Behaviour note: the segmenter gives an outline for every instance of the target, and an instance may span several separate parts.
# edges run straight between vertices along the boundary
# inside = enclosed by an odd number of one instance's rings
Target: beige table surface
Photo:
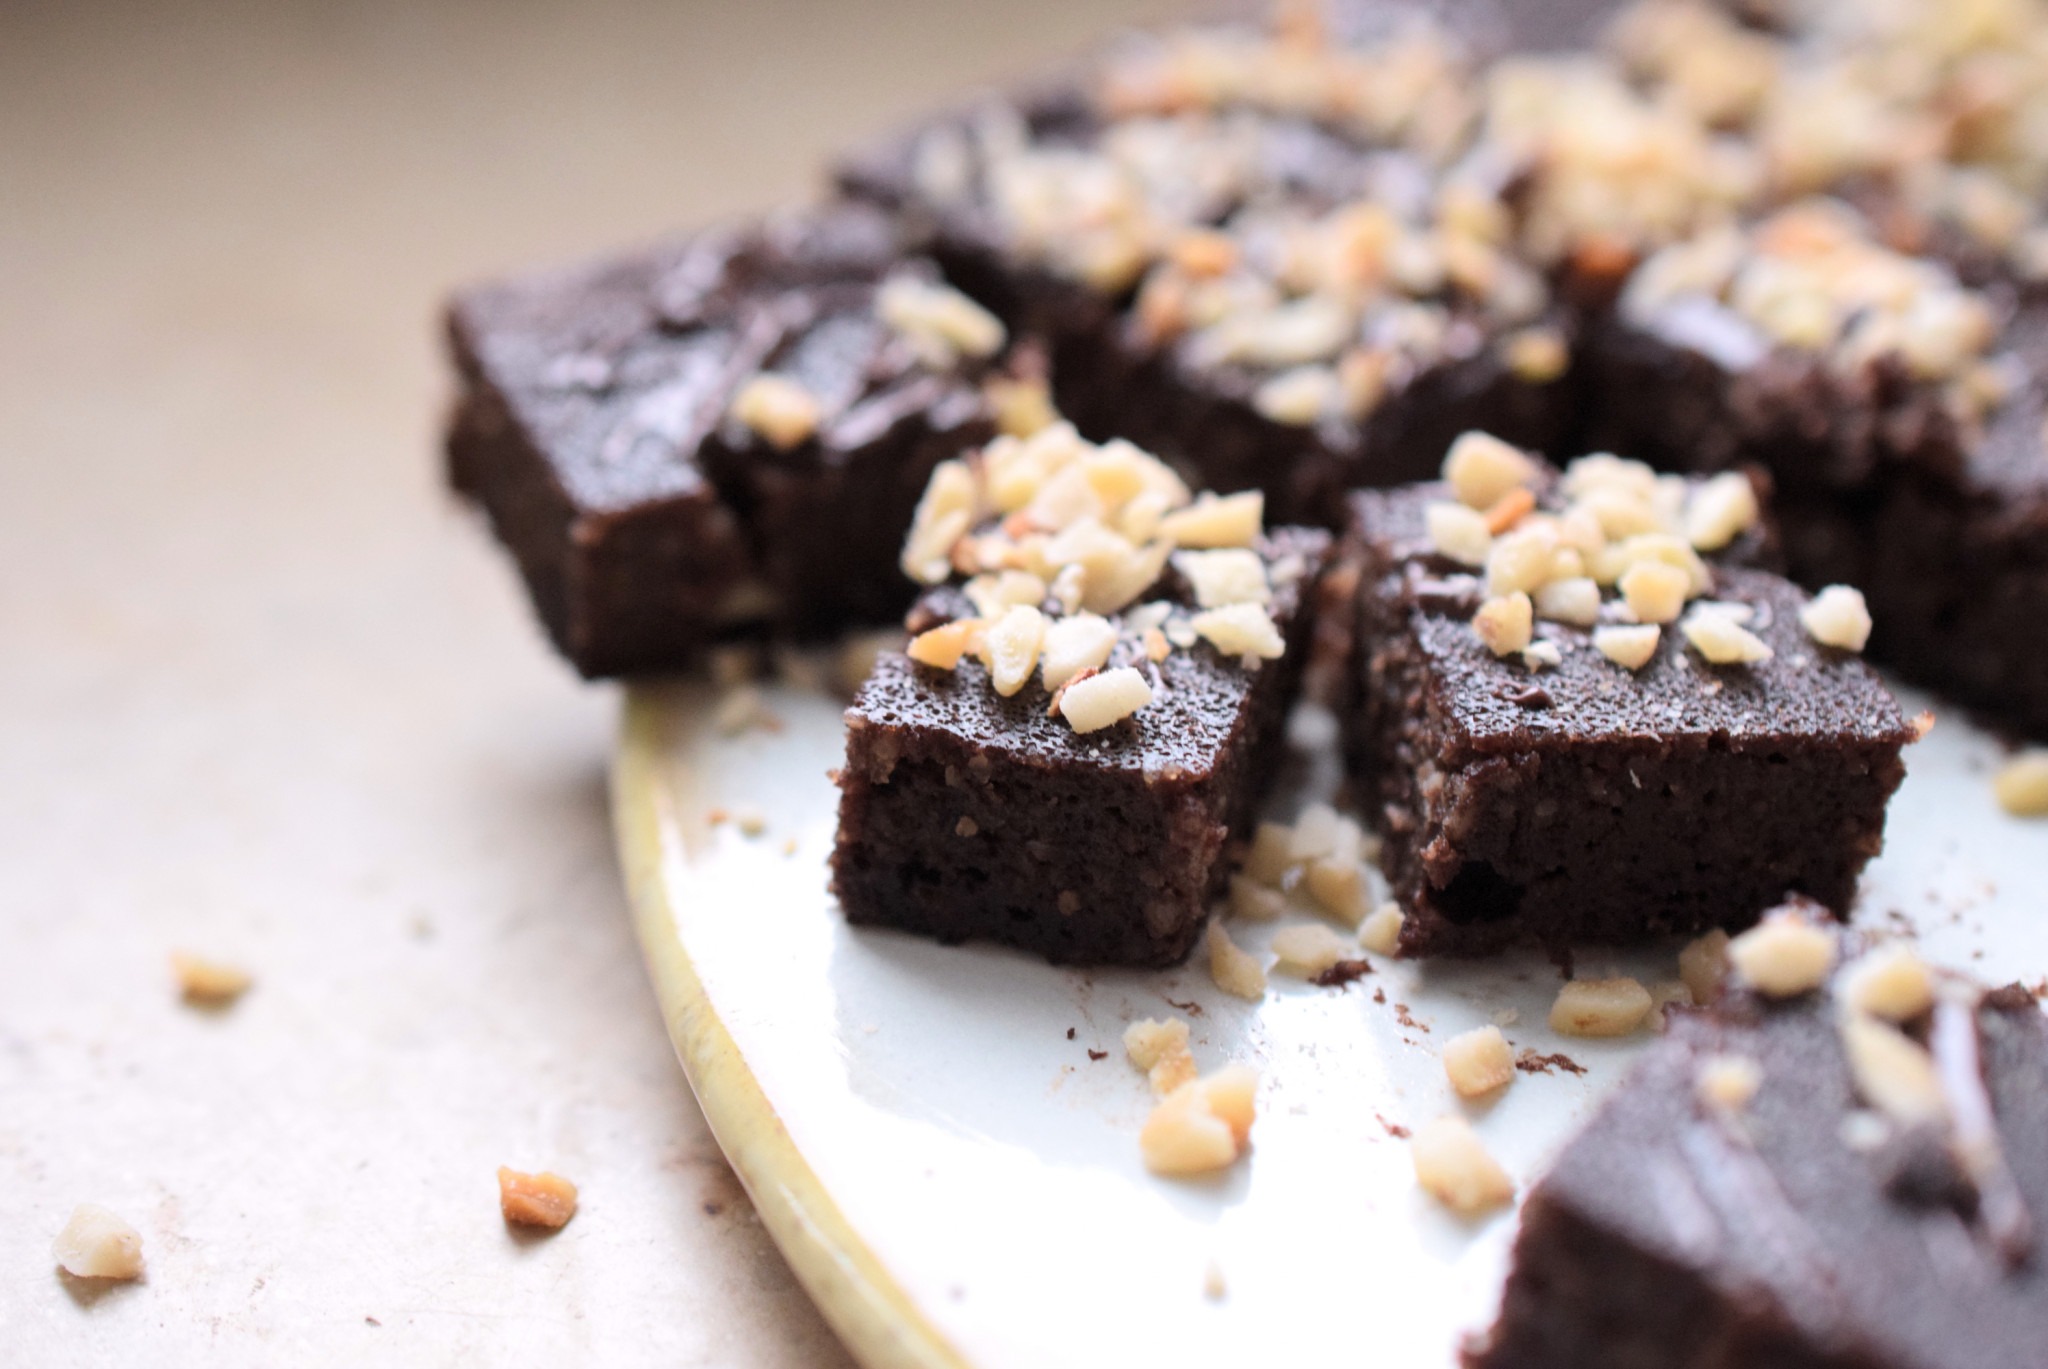
[[[950,91],[1068,49],[1135,9],[1124,3],[626,5],[273,3],[31,7],[0,5],[0,1360],[10,1364],[646,1363],[834,1366],[843,1356],[751,1215],[676,1068],[626,924],[601,793],[617,699],[579,684],[545,652],[500,558],[439,489],[433,438],[446,391],[433,320],[439,291],[470,276],[610,245],[803,190],[823,151]],[[110,1205],[144,1232],[147,1281],[94,1296],[54,1273],[49,1241],[77,1202]],[[493,1174],[499,1164],[560,1170],[582,1186],[582,1214],[554,1239],[515,1239],[499,1221]],[[166,955],[181,946],[248,966],[259,983],[232,1012],[207,1017],[176,1001]]]

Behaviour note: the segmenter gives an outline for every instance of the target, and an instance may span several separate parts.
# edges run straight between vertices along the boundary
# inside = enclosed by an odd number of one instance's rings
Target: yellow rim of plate
[[[676,902],[665,874],[671,859],[684,859],[675,775],[688,780],[673,760],[674,705],[658,688],[638,687],[626,690],[611,796],[615,836],[636,930],[672,1042],[709,1125],[784,1257],[835,1332],[866,1369],[969,1369],[968,1361],[931,1324],[850,1225],[794,1143],[715,1010],[677,930]]]

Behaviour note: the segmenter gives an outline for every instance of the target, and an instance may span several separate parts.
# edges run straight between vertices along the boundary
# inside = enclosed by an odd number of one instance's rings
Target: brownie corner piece
[[[1854,652],[1817,642],[1804,622],[1805,594],[1755,561],[1771,561],[1770,531],[1751,492],[1745,523],[1705,535],[1717,548],[1701,557],[1682,534],[1688,523],[1698,534],[1721,503],[1743,510],[1738,474],[1691,482],[1606,456],[1576,463],[1561,476],[1527,462],[1521,521],[1494,537],[1480,512],[1459,501],[1455,481],[1354,495],[1347,554],[1358,575],[1345,718],[1347,759],[1384,836],[1382,861],[1404,913],[1404,954],[1477,954],[1528,941],[1566,955],[1574,945],[1619,944],[1714,927],[1739,928],[1792,892],[1846,912],[1863,865],[1881,849],[1887,803],[1904,776],[1903,749],[1917,735],[1885,686]],[[1529,566],[1533,545],[1567,562],[1568,575]]]
[[[1238,547],[1182,553],[1143,591],[1134,586],[1100,612],[1062,610],[1042,581],[1007,606],[987,596],[1015,582],[987,576],[928,591],[911,614],[911,647],[882,655],[849,711],[832,889],[850,923],[896,928],[951,943],[986,939],[1034,952],[1056,963],[1168,965],[1188,954],[1227,878],[1226,844],[1246,824],[1282,756],[1284,726],[1313,639],[1315,602],[1330,543],[1318,530],[1282,528]],[[1032,633],[1019,663],[1005,635],[1020,624]],[[1234,601],[1219,619],[1207,616],[1218,597]]]
[[[1860,997],[1855,963],[1826,991],[1769,1000],[1739,988],[1708,1008],[1673,1013],[1666,1035],[1650,1048],[1527,1196],[1497,1324],[1465,1347],[1466,1369],[1712,1369],[1742,1364],[1827,1369],[1964,1369],[2039,1363],[2048,1337],[2048,1268],[2039,1249],[2048,1216],[2048,1022],[2032,995],[2016,987],[1988,992],[1938,974],[1920,1002],[1897,1000],[1903,949],[1890,948],[1886,975],[1893,1001]]]
[[[926,345],[952,321],[933,300],[974,309],[936,284],[936,267],[899,252],[895,227],[870,206],[828,202],[694,235],[574,268],[471,288],[450,303],[448,329],[461,387],[447,442],[449,482],[481,507],[513,556],[557,648],[587,677],[683,667],[721,637],[765,629],[798,635],[897,618],[911,597],[894,566],[898,541],[930,468],[994,431],[981,388],[988,337],[970,349]]]

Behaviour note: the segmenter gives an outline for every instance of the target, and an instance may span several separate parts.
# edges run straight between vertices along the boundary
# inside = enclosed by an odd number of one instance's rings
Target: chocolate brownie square
[[[1771,538],[1746,475],[1691,482],[1608,456],[1583,458],[1560,476],[1479,434],[1453,447],[1444,483],[1354,495],[1346,558],[1358,571],[1352,665],[1343,716],[1350,769],[1383,834],[1382,863],[1405,912],[1400,945],[1405,954],[1474,954],[1533,941],[1564,957],[1574,945],[1634,942],[1660,934],[1745,925],[1791,890],[1845,912],[1862,866],[1881,848],[1886,802],[1903,777],[1902,748],[1917,735],[1882,682],[1856,655],[1869,621],[1853,591],[1839,588],[1814,601],[1767,569]]]
[[[447,442],[451,483],[482,506],[515,558],[556,647],[587,677],[684,666],[715,640],[744,631],[819,632],[895,619],[911,598],[894,567],[896,548],[928,473],[939,461],[986,440],[995,429],[979,384],[1005,337],[998,322],[938,282],[934,266],[901,256],[896,230],[871,207],[842,202],[709,232],[579,268],[471,289],[452,302],[448,330],[464,387]]]
[[[1939,982],[1896,948],[1852,964],[1836,990],[1769,999],[1745,988],[1705,1011],[1682,1011],[1528,1196],[1498,1324],[1466,1354],[1469,1369],[1706,1369],[1749,1365],[1805,1369],[1990,1369],[2039,1363],[2048,1340],[2048,1271],[2036,1249],[2048,1210],[2048,1022],[2028,993]]]
[[[1024,443],[1001,442],[972,467],[942,467],[910,539],[910,567],[984,567],[964,584],[934,588],[912,613],[908,649],[884,654],[850,709],[832,887],[848,919],[958,942],[976,938],[1008,943],[1061,963],[1174,964],[1190,950],[1228,876],[1225,845],[1244,829],[1282,754],[1281,734],[1312,638],[1314,602],[1329,536],[1296,528],[1261,534],[1257,495],[1192,504],[1168,468],[1126,446],[1092,447],[1063,426]],[[942,507],[955,476],[973,489],[956,507],[1001,515],[977,535]],[[1017,483],[1021,467],[1037,465],[1025,478],[1046,492],[1026,499]]]

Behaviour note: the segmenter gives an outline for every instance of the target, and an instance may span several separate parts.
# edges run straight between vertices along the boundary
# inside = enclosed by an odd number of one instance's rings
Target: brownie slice
[[[2048,376],[2048,302],[1965,287],[1938,262],[1888,253],[1847,209],[1808,206],[1782,215],[1755,231],[1680,245],[1638,271],[1614,320],[1597,330],[1586,364],[1602,403],[1594,412],[1594,439],[1677,469],[1707,470],[1750,461],[1767,466],[1776,481],[1790,572],[1806,585],[1845,581],[1865,591],[1875,618],[1872,657],[2026,732],[2048,736],[2048,657],[2031,628],[2048,610],[2048,452],[2044,452],[2042,383]],[[1775,317],[1759,299],[1736,299],[1739,273],[1780,270],[1787,262],[1812,282],[1855,269],[1894,283],[1903,307],[1843,312],[1838,327],[1787,338],[1770,331]],[[1769,250],[1772,233],[1804,240],[1802,251]]]
[[[1775,1001],[1741,991],[1707,1011],[1674,1013],[1669,1028],[1528,1196],[1498,1325],[1466,1355],[1471,1369],[1994,1369],[2039,1363],[2048,1340],[2048,1270],[2035,1249],[2048,1208],[2048,1020],[2018,986],[1988,993],[1947,982],[1933,1001],[1878,1002],[1911,1015],[1896,1023],[1826,993]]]
[[[1540,447],[1554,444],[1570,414],[1569,322],[1553,305],[1546,283],[1508,252],[1499,178],[1485,168],[1446,179],[1477,112],[1470,42],[1406,5],[1344,6],[1334,31],[1213,24],[1139,35],[1040,87],[933,121],[841,166],[841,184],[903,218],[959,284],[1020,330],[1048,338],[1059,407],[1092,437],[1123,436],[1178,463],[1203,488],[1262,490],[1276,518],[1336,524],[1345,487],[1395,483],[1427,474],[1450,437],[1477,422]]]
[[[1349,767],[1383,834],[1382,863],[1404,911],[1403,953],[1472,955],[1531,940],[1564,957],[1573,945],[1635,942],[1655,935],[1745,925],[1791,890],[1845,912],[1861,868],[1881,847],[1886,804],[1903,777],[1902,748],[1916,736],[1887,689],[1853,652],[1816,642],[1802,620],[1807,596],[1768,570],[1772,540],[1739,473],[1708,483],[1656,477],[1642,465],[1599,456],[1575,464],[1561,480],[1532,462],[1503,499],[1523,499],[1532,510],[1500,537],[1453,538],[1478,515],[1450,483],[1355,495],[1346,557],[1358,574],[1350,696],[1343,709]],[[1702,559],[1681,533],[1716,550]]]
[[[1311,642],[1315,597],[1329,536],[1295,528],[1255,536],[1256,506],[1228,545],[1158,560],[1108,596],[1075,613],[1066,561],[1018,590],[992,572],[929,592],[911,614],[908,650],[883,654],[849,712],[832,888],[849,920],[955,941],[1003,941],[1061,963],[1168,965],[1183,958],[1203,930],[1209,901],[1227,882],[1226,842],[1246,826],[1283,753],[1281,734]],[[992,534],[963,539],[953,555],[989,554]],[[1051,436],[1085,462],[1090,449],[1067,429]],[[1021,655],[1006,641],[1017,625],[1045,635],[1025,643]],[[1138,545],[1161,557],[1170,544],[1149,538]],[[1020,528],[1014,511],[996,527]]]
[[[480,504],[514,557],[556,646],[587,677],[680,667],[714,641],[743,631],[816,632],[894,620],[911,598],[894,565],[897,546],[927,475],[939,461],[986,440],[994,428],[979,385],[1001,327],[942,286],[931,263],[901,257],[896,229],[869,206],[837,203],[713,231],[583,267],[467,290],[450,305],[449,332],[463,387],[447,443],[451,483]]]

